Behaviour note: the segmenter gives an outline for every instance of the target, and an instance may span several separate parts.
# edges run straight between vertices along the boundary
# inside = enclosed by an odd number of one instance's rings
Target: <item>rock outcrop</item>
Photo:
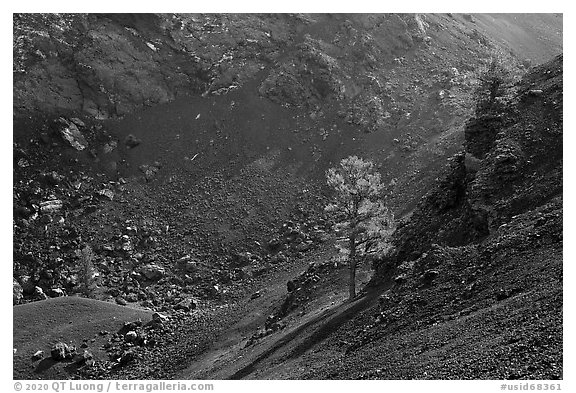
[[[410,217],[400,224],[394,236],[396,249],[392,257],[397,264],[418,258],[434,244],[457,246],[479,242],[515,216],[529,212],[562,195],[562,119],[563,57],[559,56],[552,61],[533,70],[522,79],[515,99],[500,113],[477,113],[473,119],[467,123],[465,131],[465,151],[454,156],[445,174],[430,193],[426,195]],[[544,94],[535,96],[529,92],[535,89],[542,90]]]

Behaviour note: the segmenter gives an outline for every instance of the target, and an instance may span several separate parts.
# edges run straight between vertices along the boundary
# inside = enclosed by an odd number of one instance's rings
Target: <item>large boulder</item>
[[[149,280],[155,281],[159,280],[164,277],[166,273],[165,269],[161,266],[156,264],[151,263],[143,266],[139,269],[140,274],[141,274]]]
[[[189,298],[186,298],[175,305],[174,309],[177,310],[182,310],[186,312],[188,312],[196,308],[197,306],[193,299]]]
[[[61,288],[52,288],[47,291],[48,296],[53,297],[61,297],[66,296],[66,292]]]
[[[58,342],[52,347],[51,352],[51,357],[55,360],[61,360],[72,359],[76,352],[76,347],[62,342]]]
[[[90,351],[84,350],[84,352],[80,354],[80,353],[76,354],[73,358],[73,362],[77,365],[79,366],[83,365],[90,366],[94,365],[95,361],[94,363],[93,355]]]
[[[128,331],[124,336],[125,341],[128,342],[133,342],[137,340],[138,336],[138,334],[134,331]]]
[[[242,267],[247,266],[260,261],[260,257],[257,255],[253,254],[249,252],[241,252],[234,254],[232,258],[232,266],[237,267]]]
[[[33,295],[35,300],[44,300],[48,299],[48,297],[44,292],[41,287],[37,286],[36,286],[34,290],[34,294]]]
[[[81,133],[76,124],[67,120],[63,118],[59,118],[57,122],[59,127],[59,131],[62,138],[68,142],[72,147],[79,151],[85,150],[88,145],[86,139],[82,133]]]
[[[189,255],[186,255],[178,260],[177,262],[177,266],[182,270],[188,273],[197,273],[199,269],[199,260]]]
[[[13,278],[13,305],[16,305],[20,303],[23,297],[23,289],[16,279]]]
[[[125,140],[125,144],[127,147],[127,148],[131,149],[141,144],[141,140],[135,137],[135,136],[131,134],[127,136]]]
[[[20,283],[24,292],[24,294],[28,295],[32,295],[34,293],[36,285],[31,277],[27,275],[24,275],[20,277]]]

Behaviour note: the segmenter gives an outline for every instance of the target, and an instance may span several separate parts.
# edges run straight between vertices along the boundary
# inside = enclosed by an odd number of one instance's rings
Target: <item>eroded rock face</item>
[[[161,57],[147,47],[143,45],[144,37],[136,37],[120,23],[104,16],[39,14],[37,15],[15,15],[15,34],[18,38],[17,49],[20,61],[15,64],[14,92],[15,106],[23,112],[38,110],[46,112],[65,111],[82,112],[96,118],[104,119],[114,115],[121,115],[147,103],[160,103],[168,101],[174,94],[169,85],[162,81],[164,75],[154,72]],[[191,79],[181,73],[169,71],[169,79],[176,80],[188,86]],[[144,25],[151,25],[154,20],[146,20]]]
[[[327,16],[232,14],[173,14],[167,15],[145,14],[96,14],[90,15],[68,14],[15,14],[14,19],[14,112],[21,114],[37,111],[52,113],[80,112],[100,120],[130,113],[139,108],[167,102],[184,93],[221,95],[241,87],[249,80],[262,73],[263,81],[259,83],[259,93],[279,104],[317,110],[322,101],[342,98],[353,99],[362,92],[355,108],[361,111],[368,105],[362,121],[375,130],[377,117],[384,113],[383,104],[374,100],[382,86],[371,70],[377,70],[384,64],[402,63],[402,56],[416,46],[423,44],[428,25],[423,17],[416,15],[359,15],[352,18]],[[306,33],[310,26],[324,21],[334,37],[320,39]],[[357,77],[363,74],[370,75],[372,79],[364,81]]]
[[[451,161],[446,173],[423,199],[408,221],[400,224],[394,236],[397,249],[394,256],[396,263],[417,259],[434,244],[457,246],[478,242],[517,216],[531,211],[562,195],[562,77],[563,57],[559,56],[552,61],[537,68],[525,76],[520,83],[516,99],[503,109],[496,118],[493,114],[479,113],[466,126],[466,151],[455,156]],[[541,86],[543,94],[535,95],[529,92]]]
[[[559,56],[552,61],[537,68],[526,76],[521,83],[517,103],[512,105],[504,115],[505,119],[495,138],[492,148],[486,153],[481,169],[475,176],[469,187],[469,198],[472,205],[486,213],[490,230],[495,229],[512,218],[546,202],[558,195],[562,195],[562,142],[563,129],[562,112],[562,77],[563,57]],[[543,87],[543,94],[535,95],[531,94],[535,87]]]
[[[256,16],[219,15],[91,14],[14,14],[14,113],[23,114],[38,111],[48,113],[81,113],[99,119],[121,116],[142,107],[168,102],[181,93],[212,93],[238,86],[261,69],[264,61],[274,57],[280,45],[288,40],[287,29],[283,27],[288,17],[269,18],[265,20]]]
[[[493,147],[497,137],[497,134],[503,124],[503,120],[501,116],[495,115],[485,115],[484,116],[471,118],[468,122],[465,129],[465,145],[466,151],[474,157],[480,159],[484,158],[489,151]]]
[[[260,94],[279,104],[285,104],[293,106],[312,107],[322,100],[329,98],[338,99],[344,97],[345,86],[343,80],[345,76],[339,66],[338,61],[326,53],[334,52],[330,45],[306,36],[304,43],[300,44],[294,54],[286,61],[278,67],[272,70],[259,89]]]

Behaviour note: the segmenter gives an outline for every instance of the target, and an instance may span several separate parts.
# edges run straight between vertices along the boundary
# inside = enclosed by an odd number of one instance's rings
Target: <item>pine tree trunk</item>
[[[356,258],[352,258],[349,262],[349,300],[353,300],[354,299],[356,295],[355,290],[355,286],[356,264]]]
[[[355,289],[356,262],[356,247],[355,236],[354,234],[350,236],[349,243],[350,250],[349,255],[349,300],[351,300],[356,296]]]

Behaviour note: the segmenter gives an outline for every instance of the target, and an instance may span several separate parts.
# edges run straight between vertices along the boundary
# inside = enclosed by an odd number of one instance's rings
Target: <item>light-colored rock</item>
[[[64,360],[72,358],[76,352],[76,347],[62,342],[58,342],[52,347],[51,352],[51,357],[55,360]]]
[[[44,351],[40,350],[37,350],[32,357],[33,360],[38,360],[43,358],[44,356]]]
[[[20,303],[23,297],[23,292],[24,292],[22,287],[18,282],[17,280],[13,278],[13,305],[16,305]]]
[[[134,331],[130,331],[125,334],[124,338],[126,342],[134,342],[137,338],[138,336],[136,332]]]
[[[53,288],[48,291],[48,295],[51,297],[61,297],[66,296],[66,294],[64,290],[60,288]]]
[[[77,125],[72,122],[70,122],[63,118],[60,118],[59,121],[63,126],[60,130],[61,135],[63,139],[67,141],[72,147],[79,151],[85,150],[88,144],[85,138],[78,128]]]
[[[44,300],[48,299],[48,297],[43,291],[41,287],[36,286],[34,290],[34,298],[38,300]]]

